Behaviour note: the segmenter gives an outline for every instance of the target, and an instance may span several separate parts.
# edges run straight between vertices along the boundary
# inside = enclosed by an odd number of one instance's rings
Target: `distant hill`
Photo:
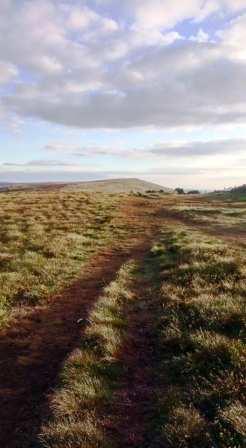
[[[126,179],[115,179],[95,181],[82,182],[68,186],[70,187],[78,189],[82,191],[94,192],[115,193],[122,193],[139,192],[143,193],[147,191],[161,191],[169,193],[173,191],[172,190],[161,186],[157,184],[134,178],[128,178]]]
[[[0,182],[0,192],[5,192],[13,189],[16,188],[17,184],[15,184],[8,182]]]
[[[5,189],[11,187],[12,184],[11,183],[7,183],[6,181],[6,183],[2,182],[0,182],[0,189]]]
[[[116,193],[123,193],[138,192],[143,193],[149,191],[162,191],[166,193],[171,193],[173,190],[161,186],[157,184],[134,178],[121,179],[109,179],[105,180],[93,181],[62,183],[49,182],[37,183],[7,183],[0,182],[0,191],[32,190],[69,189],[88,192]]]

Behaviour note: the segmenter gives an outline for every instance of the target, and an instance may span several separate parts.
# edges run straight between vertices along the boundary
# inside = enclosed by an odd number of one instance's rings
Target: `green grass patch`
[[[246,359],[245,340],[245,288],[246,284],[245,255],[214,239],[210,240],[198,232],[164,232],[160,241],[153,246],[150,258],[146,261],[145,272],[154,285],[156,305],[160,311],[155,323],[157,355],[156,372],[156,382],[154,386],[154,399],[155,415],[150,426],[151,440],[147,447],[166,446],[172,448],[209,448],[213,447],[226,448],[243,448],[245,441],[245,427],[244,383]]]
[[[118,357],[118,352],[122,347],[127,336],[128,323],[125,315],[126,308],[130,306],[134,299],[131,289],[135,268],[135,262],[129,262],[120,269],[115,280],[106,287],[103,294],[95,305],[89,316],[89,323],[85,330],[85,334],[81,338],[81,346],[71,354],[65,363],[60,376],[60,386],[53,395],[51,406],[52,410],[52,417],[42,429],[40,437],[41,445],[48,448],[62,448],[66,447],[77,448],[107,448],[115,446],[113,442],[108,440],[105,429],[113,394],[119,385],[119,381],[124,371],[124,367]]]
[[[114,238],[119,238],[126,235],[126,231],[113,223],[117,214],[118,198],[114,196],[102,195],[93,195],[80,192],[67,192],[62,191],[23,191],[0,194],[0,326],[6,322],[12,309],[23,305],[33,306],[40,303],[49,295],[60,290],[70,283],[79,273],[84,262],[101,247],[110,244]]]

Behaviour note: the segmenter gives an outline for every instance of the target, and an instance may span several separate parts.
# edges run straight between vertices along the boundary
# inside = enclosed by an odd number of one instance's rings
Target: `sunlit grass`
[[[161,439],[165,446],[171,447],[194,448],[198,447],[243,448],[245,439],[245,429],[241,422],[245,420],[245,408],[243,402],[243,391],[246,361],[245,338],[245,289],[246,283],[245,254],[227,246],[218,240],[209,238],[196,231],[180,231],[164,232],[162,239],[152,247],[152,255],[146,268],[155,283],[155,294],[163,310],[156,323],[159,364],[156,388],[156,418],[152,428],[154,440]]]
[[[85,194],[80,192],[49,191],[28,191],[30,192],[1,193],[0,199],[0,326],[7,318],[11,308],[25,305],[32,306],[39,303],[48,295],[66,286],[80,271],[82,264],[100,247],[108,243],[117,235],[117,238],[123,231],[115,225],[113,220],[116,213],[117,197]]]
[[[128,324],[125,312],[128,302],[132,302],[131,284],[135,267],[135,262],[127,262],[119,271],[115,280],[106,287],[103,294],[95,305],[90,314],[85,332],[81,339],[81,346],[72,353],[65,363],[60,376],[61,381],[60,388],[56,390],[51,400],[52,418],[42,430],[40,437],[42,446],[50,448],[73,447],[83,448],[96,447],[100,448],[113,446],[104,433],[105,417],[105,411],[110,404],[113,393],[117,386],[123,368],[117,356],[118,352],[122,346],[127,336]]]
[[[239,229],[245,229],[246,225],[246,209],[242,204],[232,203],[228,204],[224,203],[218,203],[214,202],[212,207],[212,203],[206,203],[202,202],[195,204],[183,203],[172,207],[173,210],[179,212],[183,217],[191,220],[195,223],[201,222],[206,224],[206,223],[226,228]]]

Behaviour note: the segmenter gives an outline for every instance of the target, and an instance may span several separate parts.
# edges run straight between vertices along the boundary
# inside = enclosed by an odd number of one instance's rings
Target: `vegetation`
[[[154,183],[132,178],[124,178],[120,179],[101,180],[97,181],[82,182],[72,185],[68,188],[82,191],[93,192],[97,192],[115,194],[129,193],[131,192],[140,193],[144,193],[150,190],[153,192],[156,192],[162,190],[167,193],[169,193],[173,190],[166,188],[162,188],[157,184]]]
[[[192,194],[192,195],[196,194],[200,194],[199,190],[190,190],[190,192],[189,190],[187,194]]]
[[[222,199],[227,202],[233,202],[237,201],[238,202],[242,202],[246,201],[246,186],[245,184],[238,187],[235,187],[229,190],[217,191],[213,193],[213,196],[219,198],[217,199]]]
[[[179,187],[175,189],[175,192],[178,194],[185,194],[184,190],[182,190],[184,189]]]
[[[149,360],[152,379],[152,403],[145,406],[148,414],[143,443],[131,446],[148,447],[164,446],[175,448],[244,447],[245,427],[244,387],[246,352],[243,341],[245,337],[245,289],[246,285],[245,254],[240,255],[220,241],[208,237],[196,231],[191,232],[179,225],[179,230],[164,229],[161,239],[156,242],[140,267],[129,264],[122,268],[115,281],[106,290],[94,309],[80,350],[73,353],[66,363],[62,375],[63,381],[52,399],[53,419],[44,429],[41,437],[46,447],[78,446],[93,447],[119,446],[108,428],[113,420],[111,409],[115,390],[120,387],[124,370],[118,354],[120,345],[127,344],[128,324],[126,319],[128,303],[133,298],[134,282],[147,282],[151,293],[142,291],[141,302],[143,308],[148,304],[154,352]]]
[[[244,388],[246,353],[244,342],[245,334],[245,289],[246,283],[245,254],[240,254],[219,241],[213,240],[195,231],[191,232],[182,228],[178,231],[165,231],[161,240],[152,249],[153,261],[149,260],[148,267],[155,282],[155,295],[159,309],[162,310],[156,324],[159,366],[155,391],[156,401],[156,418],[152,429],[154,442],[152,446],[156,446],[157,440],[169,447],[217,447],[224,448],[244,446],[245,436],[245,425]]]
[[[243,448],[245,444],[246,411],[244,394],[246,355],[245,343],[246,253],[245,236],[246,210],[244,204],[212,196],[168,195],[152,190],[124,195],[111,195],[83,193],[77,189],[48,189],[12,191],[0,194],[0,293],[2,361],[5,388],[0,389],[0,396],[7,396],[8,416],[24,394],[29,369],[33,369],[30,379],[37,389],[39,371],[49,400],[38,408],[34,401],[34,429],[25,414],[21,428],[26,430],[25,442],[18,438],[18,423],[22,418],[19,409],[13,412],[16,429],[14,444],[2,445],[11,448],[15,446],[47,448],[157,448]],[[11,314],[20,315],[23,308],[31,310],[25,322],[20,319],[19,328],[12,328]],[[55,368],[46,371],[44,355],[47,346],[47,353],[58,353]],[[69,294],[65,288],[85,272],[84,281]],[[59,291],[59,307],[53,306],[47,298]],[[28,335],[28,328],[35,332],[35,325],[40,325],[36,337]],[[41,304],[43,312],[31,315],[37,304]],[[46,317],[52,316],[56,322],[45,326]],[[53,327],[58,329],[54,350],[50,350],[56,331]],[[15,381],[8,383],[10,369]],[[46,372],[53,372],[53,377],[46,377]],[[108,260],[108,269],[101,269]],[[10,353],[5,353],[4,347],[9,347]],[[71,338],[65,332],[71,330]],[[47,330],[51,334],[45,339]]]
[[[233,203],[229,205],[225,202],[211,201],[206,201],[203,199],[192,204],[188,202],[183,201],[182,204],[178,204],[174,207],[172,209],[178,212],[178,215],[186,219],[191,223],[209,225],[210,229],[215,228],[213,229],[220,228],[222,229],[246,232],[246,209],[243,203]]]
[[[238,187],[233,188],[231,191],[232,193],[245,194],[246,194],[246,184],[243,185]]]
[[[79,192],[49,191],[35,191],[2,193],[0,197],[0,327],[10,314],[10,308],[26,305],[31,306],[38,304],[48,295],[63,288],[81,271],[81,267],[88,257],[100,247],[109,243],[113,236],[122,234],[122,230],[119,225],[114,225],[115,208],[118,200],[114,197],[100,195],[95,196]]]
[[[100,448],[112,446],[105,433],[106,419],[114,391],[117,389],[119,378],[122,374],[123,366],[117,356],[126,339],[128,324],[126,316],[126,308],[130,306],[133,298],[130,286],[133,280],[133,274],[135,267],[134,262],[130,262],[122,266],[113,282],[105,288],[104,292],[95,305],[90,314],[87,326],[79,347],[68,358],[62,371],[60,387],[52,397],[51,406],[53,413],[51,421],[43,428],[40,437],[43,446],[51,448],[64,448],[64,446],[74,448]]]

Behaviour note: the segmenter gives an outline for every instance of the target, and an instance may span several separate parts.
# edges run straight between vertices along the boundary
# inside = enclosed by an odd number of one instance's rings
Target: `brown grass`
[[[86,260],[101,247],[108,244],[116,237],[120,237],[124,231],[118,226],[114,224],[114,219],[117,214],[118,198],[100,195],[96,196],[80,193],[57,191],[37,191],[6,193],[0,195],[0,325],[9,318],[11,307],[30,306],[38,305],[49,295],[63,288],[77,276]]]
[[[240,413],[244,414],[243,387],[245,374],[246,352],[244,343],[245,329],[245,288],[246,284],[245,255],[215,240],[209,239],[200,233],[180,228],[178,232],[164,233],[161,242],[153,247],[152,251],[155,268],[159,276],[160,292],[160,300],[163,305],[163,312],[157,324],[157,329],[159,336],[159,381],[157,387],[157,395],[163,398],[158,401],[155,432],[171,447],[208,447],[217,446],[221,448],[242,447],[244,442],[244,432],[240,423]]]
[[[243,448],[245,439],[245,411],[244,390],[246,354],[245,349],[245,296],[246,282],[244,237],[245,209],[243,204],[229,203],[206,197],[173,197],[151,192],[132,196],[91,195],[79,192],[47,189],[1,194],[0,267],[0,310],[2,321],[0,344],[2,362],[0,394],[4,404],[0,413],[5,430],[1,441],[4,447],[40,447],[57,448],[74,447],[175,448]],[[155,243],[143,260],[143,255],[153,238]],[[48,391],[50,400],[44,402],[41,395]],[[39,442],[36,435],[41,420],[42,428]],[[138,259],[138,268],[130,261],[132,256]],[[74,278],[83,276],[75,282],[69,287]],[[162,226],[161,237],[157,234]]]

